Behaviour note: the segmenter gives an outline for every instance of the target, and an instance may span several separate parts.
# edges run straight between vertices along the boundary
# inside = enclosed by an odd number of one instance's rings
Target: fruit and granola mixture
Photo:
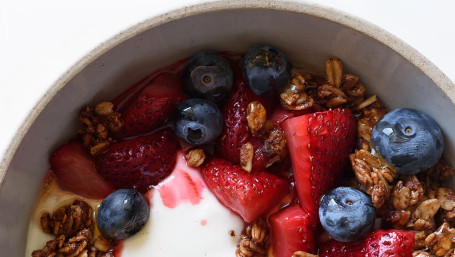
[[[220,203],[240,217],[245,224],[233,256],[241,257],[266,256],[285,257],[348,256],[455,256],[455,192],[443,185],[455,172],[441,157],[444,144],[440,128],[431,118],[419,111],[407,108],[388,111],[374,95],[367,95],[366,89],[357,76],[344,73],[342,62],[334,57],[325,62],[326,75],[322,76],[293,69],[282,52],[268,45],[254,45],[244,55],[222,52],[202,51],[189,58],[162,69],[138,82],[112,101],[82,108],[79,117],[81,124],[76,137],[56,150],[50,157],[50,170],[45,180],[55,180],[60,187],[78,195],[82,198],[41,215],[41,226],[43,231],[54,236],[43,248],[32,252],[33,257],[56,256],[121,256],[116,246],[142,229],[154,216],[150,214],[153,208],[145,196],[172,173],[179,152],[183,152],[188,166],[197,170],[210,191]],[[102,202],[95,210],[82,199],[97,199]]]

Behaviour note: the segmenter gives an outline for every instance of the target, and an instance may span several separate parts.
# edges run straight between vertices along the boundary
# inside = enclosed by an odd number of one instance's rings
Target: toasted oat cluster
[[[340,107],[348,107],[354,112],[357,123],[357,149],[350,156],[351,166],[355,176],[355,180],[347,179],[349,186],[359,189],[370,195],[377,212],[385,223],[396,229],[409,230],[415,231],[415,238],[414,257],[433,256],[455,256],[455,193],[450,189],[442,186],[453,174],[454,169],[441,160],[432,168],[418,175],[399,176],[394,167],[372,154],[370,143],[371,135],[374,125],[388,112],[375,95],[367,97],[365,88],[357,76],[343,73],[343,66],[340,60],[336,58],[331,58],[326,61],[326,78],[308,73],[294,72],[293,76],[287,87],[283,89],[280,95],[280,102],[282,107],[289,110],[304,110],[316,106],[321,110]],[[237,256],[263,256],[263,249],[269,248],[253,240],[248,236],[242,235],[236,252]],[[258,133],[265,124],[265,116],[253,119],[250,126],[251,133]],[[294,252],[293,257],[309,257],[318,256],[303,251]],[[246,226],[245,231],[257,225],[257,221]],[[265,234],[269,231],[264,228]]]
[[[395,168],[377,156],[370,145],[371,134],[376,123],[386,114],[387,110],[375,95],[368,96],[365,87],[355,75],[344,73],[342,62],[337,58],[330,58],[325,62],[326,74],[322,76],[305,72],[294,71],[288,84],[280,88],[279,99],[280,108],[298,116],[314,112],[339,110],[347,108],[355,115],[347,122],[334,122],[342,130],[350,124],[351,146],[342,159],[347,160],[348,153],[353,176],[343,178],[343,184],[363,191],[370,196],[378,218],[381,218],[383,227],[404,230],[411,230],[415,232],[414,256],[455,256],[455,192],[443,185],[455,171],[441,159],[435,166],[417,175],[400,175]],[[246,120],[234,124],[230,133],[220,135],[220,144],[226,143],[226,137],[230,140],[226,147],[213,148],[180,142],[188,166],[208,170],[207,163],[214,165],[221,163],[233,170],[234,165],[241,165],[235,170],[253,176],[243,184],[250,183],[255,191],[258,184],[262,188],[257,194],[263,199],[272,186],[279,186],[278,177],[274,177],[275,184],[258,182],[261,177],[255,177],[258,170],[266,169],[285,160],[293,153],[292,148],[288,148],[287,135],[271,116],[269,105],[249,97],[239,88],[239,100],[233,103],[232,109],[244,111]],[[44,213],[41,217],[41,226],[44,232],[53,235],[55,239],[48,241],[43,249],[34,251],[32,257],[57,256],[102,257],[113,256],[113,243],[101,235],[95,228],[93,210],[87,203],[77,200],[71,204],[60,207],[52,213]],[[110,158],[101,158],[112,149],[115,136],[123,127],[121,113],[114,111],[114,103],[102,102],[95,106],[83,108],[78,116],[82,124],[77,133],[83,145],[97,162],[109,164]],[[266,257],[272,248],[274,238],[270,231],[275,230],[271,221],[267,222],[264,215],[248,219],[237,246],[235,257]],[[140,148],[151,150],[143,154],[136,154],[123,159],[143,158],[140,163],[147,161],[154,163],[162,160],[161,152],[168,147],[177,148],[178,142],[158,144],[154,136],[143,148],[141,139],[135,139]],[[134,176],[127,164],[114,168],[122,175],[115,174],[114,180],[124,179],[123,183],[131,182],[129,175]],[[294,257],[315,257],[313,248],[285,253]],[[321,232],[317,239],[308,239],[309,246],[319,240],[319,246],[329,240],[328,232]],[[228,161],[224,162],[212,160],[216,150],[224,150]],[[147,99],[148,111],[161,115],[164,111]],[[321,142],[340,141],[333,130],[328,137],[322,133]],[[312,199],[317,198],[315,207],[319,206],[320,195],[313,196],[314,191],[327,189],[322,187],[312,188]],[[172,105],[170,99],[157,97],[170,110]],[[231,189],[229,184],[224,187],[215,187],[223,192]],[[316,149],[313,143],[304,144],[303,148]],[[305,230],[299,225],[299,234],[311,234]],[[187,130],[190,136],[198,136],[197,131]],[[125,151],[119,147],[118,151],[129,153],[135,151]],[[299,197],[301,205],[307,199]],[[356,142],[356,150],[352,152],[353,143]],[[339,147],[334,147],[336,153],[341,152]],[[284,195],[290,186],[284,186]],[[318,136],[319,126],[313,133]],[[239,101],[249,99],[240,106]],[[322,118],[327,127],[330,122]],[[278,190],[273,190],[270,195],[277,194]],[[302,130],[310,132],[310,126]],[[237,194],[229,196],[237,200]],[[304,229],[316,229],[310,225]],[[308,161],[314,162],[312,154]],[[105,171],[104,176],[113,174]],[[305,222],[319,222],[309,219]],[[311,171],[316,166],[311,163]],[[102,168],[110,165],[97,165]],[[213,181],[220,179],[216,176]]]
[[[75,200],[72,204],[63,206],[59,208],[51,214],[47,213],[43,213],[41,220],[41,226],[44,232],[56,236],[54,239],[47,242],[43,249],[33,251],[32,257],[52,257],[56,256],[83,257],[113,257],[112,243],[101,235],[94,237],[94,227],[93,210],[86,202]]]
[[[240,239],[236,253],[236,257],[263,257],[267,256],[268,243],[269,237],[269,229],[267,225],[264,220],[259,219],[245,227]]]
[[[81,126],[77,133],[82,139],[84,145],[92,155],[96,155],[102,152],[108,148],[113,140],[111,134],[119,131],[123,126],[123,124],[120,113],[113,110],[114,106],[111,102],[101,102],[93,107],[87,106],[80,111],[79,118],[81,122]]]

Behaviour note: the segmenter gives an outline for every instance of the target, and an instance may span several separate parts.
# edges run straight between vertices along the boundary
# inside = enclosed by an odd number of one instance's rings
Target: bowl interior
[[[389,108],[404,107],[412,107],[423,111],[433,117],[441,125],[446,141],[445,157],[454,165],[455,134],[451,128],[455,127],[455,108],[451,99],[427,75],[408,60],[384,44],[354,29],[335,22],[336,18],[345,16],[333,12],[333,21],[311,15],[314,9],[303,5],[293,10],[270,8],[220,8],[214,11],[201,12],[211,8],[201,6],[185,12],[181,10],[174,17],[164,16],[147,21],[131,29],[126,33],[98,48],[74,67],[55,84],[49,93],[51,97],[44,98],[38,106],[42,109],[33,121],[24,135],[19,135],[17,140],[22,139],[9,164],[0,192],[0,248],[6,256],[24,256],[25,242],[30,212],[36,194],[48,167],[48,155],[59,145],[75,134],[78,126],[77,115],[81,107],[102,100],[109,100],[128,86],[154,70],[188,56],[201,49],[228,50],[242,53],[253,43],[268,43],[284,51],[293,65],[318,72],[322,72],[326,58],[335,56],[341,59],[347,72],[357,75],[366,87],[369,94],[376,94]]]

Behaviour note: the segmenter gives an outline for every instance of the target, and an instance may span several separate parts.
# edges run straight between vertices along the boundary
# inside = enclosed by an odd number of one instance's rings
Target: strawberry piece
[[[112,144],[106,152],[96,157],[96,167],[98,172],[117,189],[122,188],[135,188],[144,194],[152,185],[156,185],[169,175],[172,171],[176,162],[176,153],[179,147],[179,143],[171,129],[165,129],[149,135],[143,136]]]
[[[285,180],[263,171],[248,173],[238,165],[235,165],[223,159],[215,158],[205,163],[201,170],[204,179],[208,187],[221,203],[240,215],[248,223],[253,221],[278,204],[281,199],[289,192],[290,187],[289,183]]]
[[[413,249],[415,242],[414,233],[413,231],[391,230],[378,230],[366,236],[363,240],[349,243],[340,242],[333,240],[328,241],[321,249],[319,256],[324,257],[338,256],[351,257],[378,256],[383,257],[393,256],[394,257],[411,257],[413,253]]]
[[[298,205],[292,205],[283,209],[268,218],[271,228],[271,232],[272,236],[271,241],[273,252],[275,257],[290,257],[297,251],[302,251],[312,253],[314,252],[315,244],[314,232],[312,229],[311,219],[309,218],[308,213],[304,212]]]
[[[355,141],[356,133],[356,123],[349,109],[336,109],[290,118],[284,121],[282,125],[286,135],[288,148],[292,163],[297,191],[302,208],[312,216],[317,223],[318,221],[318,209],[321,196],[328,190],[332,188],[340,177],[348,162],[348,155],[352,152]]]
[[[86,152],[81,144],[77,142],[70,142],[60,147],[51,155],[49,160],[51,169],[54,173],[57,179],[58,184],[75,193],[88,198],[97,199],[102,199],[106,197],[115,190],[114,188],[101,177],[97,172],[95,168],[95,164],[91,156]]]
[[[236,164],[240,164],[240,148],[253,137],[250,133],[248,128],[247,113],[247,107],[250,102],[258,101],[267,108],[271,107],[270,100],[264,97],[254,94],[244,81],[243,76],[235,82],[233,91],[222,109],[222,112],[224,120],[224,125],[218,144],[218,150],[223,158]],[[260,159],[261,161],[260,165],[255,165],[253,160],[253,167],[257,170],[262,170],[267,162],[262,156],[255,156],[254,159]],[[263,139],[261,138],[262,143],[255,142],[256,145],[263,145]]]
[[[118,107],[123,117],[124,127],[116,136],[118,138],[122,138],[140,135],[148,132],[161,126],[170,120],[177,104],[188,97],[183,92],[181,85],[181,79],[176,74],[169,72],[164,72],[154,77],[149,83],[137,96],[130,96],[131,99],[124,99],[124,104]]]
[[[273,112],[270,116],[270,121],[271,121],[276,125],[274,126],[280,127],[281,125],[286,119],[303,115],[308,114],[312,112],[312,109],[310,108],[303,110],[296,111],[284,109],[283,107],[279,106],[273,111]]]

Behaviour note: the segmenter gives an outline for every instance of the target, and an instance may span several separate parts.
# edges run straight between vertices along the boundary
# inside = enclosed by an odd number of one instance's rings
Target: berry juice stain
[[[206,186],[198,170],[188,166],[182,152],[177,153],[177,161],[173,171],[170,176],[157,186],[156,189],[159,193],[164,205],[169,208],[174,208],[184,202],[189,202],[194,205],[197,205],[202,199],[202,193]]]

